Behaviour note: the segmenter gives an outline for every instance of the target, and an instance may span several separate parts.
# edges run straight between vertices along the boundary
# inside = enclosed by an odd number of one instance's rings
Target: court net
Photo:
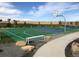
[[[30,41],[36,41],[45,40],[45,35],[37,35],[39,36],[34,36],[26,38],[26,42],[29,44]]]

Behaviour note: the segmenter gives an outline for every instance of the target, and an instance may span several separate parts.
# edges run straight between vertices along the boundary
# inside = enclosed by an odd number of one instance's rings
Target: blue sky
[[[57,11],[59,15],[64,15],[67,21],[79,21],[79,3],[77,2],[5,2],[1,3],[0,1],[0,17],[5,18],[9,18],[21,20],[21,19],[24,20],[28,21],[26,20],[31,21],[64,21],[64,18],[62,17],[55,17],[54,15],[56,12]]]

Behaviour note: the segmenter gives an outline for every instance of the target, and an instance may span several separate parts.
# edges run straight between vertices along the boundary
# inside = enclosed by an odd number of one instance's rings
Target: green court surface
[[[24,40],[29,37],[41,35],[45,35],[50,34],[52,33],[42,31],[36,30],[33,29],[35,28],[7,28],[9,29],[5,29],[3,32],[8,36],[9,36],[16,41],[23,40]]]
[[[25,40],[26,38],[35,36],[44,35],[55,34],[59,35],[57,34],[64,33],[64,29],[63,31],[64,27],[34,27],[30,28],[26,27],[27,28],[4,28],[0,29],[0,31],[4,33],[6,35],[12,38],[13,40],[17,41],[21,40]],[[66,31],[67,29],[67,33],[69,31],[70,32],[77,31],[77,29],[78,29],[79,32],[79,28],[77,28],[73,27],[75,28],[71,27],[67,27]]]

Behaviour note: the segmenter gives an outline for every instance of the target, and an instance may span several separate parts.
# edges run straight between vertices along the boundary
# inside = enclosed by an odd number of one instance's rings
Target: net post
[[[44,34],[44,42],[46,38]]]
[[[28,45],[29,43],[29,38],[26,38],[26,41]]]
[[[29,39],[28,37],[27,43],[29,44]]]
[[[35,36],[26,38],[26,40],[27,44],[31,44],[28,42],[32,39],[33,41],[35,37],[36,38],[42,37],[44,41],[46,39],[45,35],[41,35],[39,36]]]

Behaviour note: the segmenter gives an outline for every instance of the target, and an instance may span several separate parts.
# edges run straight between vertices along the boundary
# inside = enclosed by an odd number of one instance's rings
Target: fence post
[[[29,39],[28,37],[27,42],[29,45]]]
[[[44,34],[44,40],[45,42],[46,37]]]

